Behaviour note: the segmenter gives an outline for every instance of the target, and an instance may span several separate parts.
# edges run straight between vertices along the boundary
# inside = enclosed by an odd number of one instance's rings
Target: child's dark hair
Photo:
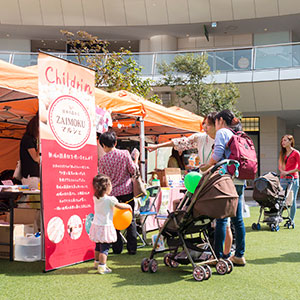
[[[99,174],[94,177],[93,180],[94,195],[98,198],[103,197],[105,194],[108,188],[111,184],[110,178],[107,176],[103,174]]]
[[[109,148],[113,148],[115,146],[117,139],[116,133],[113,131],[108,131],[104,133],[100,136],[99,142],[102,147],[105,146]]]

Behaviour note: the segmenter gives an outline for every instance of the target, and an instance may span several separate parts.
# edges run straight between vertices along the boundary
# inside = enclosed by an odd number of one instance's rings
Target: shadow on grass
[[[247,263],[249,264],[264,265],[281,263],[285,262],[292,263],[299,263],[300,261],[300,253],[298,252],[291,252],[282,255],[278,257],[274,257],[257,259],[251,260],[247,259]]]

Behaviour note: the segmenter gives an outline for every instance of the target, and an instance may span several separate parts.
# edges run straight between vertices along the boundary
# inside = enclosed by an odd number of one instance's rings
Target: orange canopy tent
[[[169,139],[170,137],[197,132],[202,130],[202,124],[203,118],[188,111],[180,108],[167,108],[163,106],[146,100],[127,91],[119,91],[110,94],[123,99],[136,101],[136,102],[141,104],[145,113],[143,117],[145,131],[145,135],[154,137],[154,141],[161,142]],[[120,120],[114,124],[119,137],[139,136],[139,125],[131,118],[123,120]]]
[[[172,137],[178,136],[180,134],[185,134],[197,132],[202,130],[202,124],[203,118],[191,113],[187,113],[185,110],[173,108],[173,110],[146,100],[127,91],[119,91],[111,94],[121,98],[135,101],[138,103],[142,104],[145,114],[138,119],[139,123],[138,125],[137,122],[133,123],[133,120],[118,120],[118,125],[114,124],[119,137],[140,136],[141,165],[143,178],[145,180],[145,136],[150,136],[154,137],[156,142],[161,142]]]
[[[19,156],[19,142],[23,135],[27,123],[35,114],[38,110],[38,101],[37,97],[38,93],[38,85],[36,73],[13,65],[0,60],[0,138],[1,142],[0,153],[0,171],[7,169],[14,169]]]
[[[154,137],[161,141],[163,136],[168,139],[171,136],[196,132],[202,129],[202,121],[201,117],[191,114],[171,110],[160,105],[155,104],[142,98],[125,91],[110,93],[104,91],[96,88],[95,92],[96,104],[111,111],[115,119],[114,125],[118,135],[122,138],[132,136],[139,136],[143,138],[145,135]],[[24,132],[26,124],[38,110],[38,79],[37,66],[26,68],[18,67],[0,60],[0,138],[5,141],[5,147],[1,147],[0,154],[0,171],[7,169],[14,169],[19,156],[19,142]],[[136,125],[137,121],[144,124],[143,126]],[[142,146],[145,143],[141,141]]]

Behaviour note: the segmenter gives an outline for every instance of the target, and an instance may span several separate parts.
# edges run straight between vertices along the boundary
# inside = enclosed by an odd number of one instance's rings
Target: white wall
[[[4,38],[0,39],[0,51],[11,51],[26,52],[30,52],[31,50],[31,42],[30,40],[22,39],[2,39]]]
[[[282,119],[275,116],[261,116],[260,119],[260,160],[261,174],[271,171],[278,172],[278,161],[280,146],[280,140],[282,136],[286,133],[286,122]]]
[[[230,35],[214,36],[210,36],[208,42],[205,36],[198,37],[194,37],[178,38],[178,50],[183,50],[204,49],[208,49],[228,47],[235,47],[252,46],[252,34],[242,34],[240,35]]]
[[[292,36],[291,32],[287,31],[282,31],[284,32],[270,32],[254,34],[253,38],[254,44],[255,46],[262,45],[270,45],[275,44],[288,43],[292,41]]]

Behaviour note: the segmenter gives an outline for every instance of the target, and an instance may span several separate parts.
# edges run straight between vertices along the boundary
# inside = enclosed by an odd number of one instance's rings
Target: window
[[[259,117],[244,117],[246,118],[242,118],[241,123],[242,121],[243,130],[246,132],[257,132],[259,131],[260,123]]]

